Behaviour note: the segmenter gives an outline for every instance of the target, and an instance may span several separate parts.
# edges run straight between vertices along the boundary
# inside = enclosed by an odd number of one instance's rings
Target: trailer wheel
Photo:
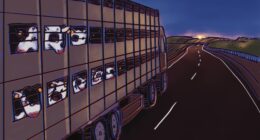
[[[118,140],[121,133],[121,120],[120,113],[119,111],[115,111],[111,113],[108,118],[109,119],[108,123],[109,121],[110,135],[112,140]]]
[[[103,119],[98,121],[92,125],[85,128],[84,136],[83,136],[85,140],[108,140],[108,135],[106,125],[106,121]]]
[[[97,122],[94,128],[94,136],[95,140],[106,140],[107,135],[106,131],[105,122],[100,121],[98,122]]]
[[[161,94],[162,94],[166,92],[168,85],[168,77],[166,72],[165,71],[162,75],[161,80],[161,92],[160,90]]]
[[[150,82],[147,86],[147,92],[145,94],[144,103],[144,107],[146,108],[150,108],[156,105],[157,101],[157,88],[155,83],[154,82]]]

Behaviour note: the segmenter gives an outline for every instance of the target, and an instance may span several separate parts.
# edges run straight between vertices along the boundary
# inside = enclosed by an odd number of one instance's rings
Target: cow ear
[[[48,31],[49,29],[49,27],[45,27],[45,31]]]
[[[69,33],[70,27],[68,26],[63,28],[62,27],[62,32],[64,32],[65,34],[65,32]]]
[[[14,92],[14,98],[16,98],[17,99],[22,97],[22,93],[18,92]]]
[[[69,33],[71,33],[72,36],[75,32],[74,28],[73,30],[72,28]]]

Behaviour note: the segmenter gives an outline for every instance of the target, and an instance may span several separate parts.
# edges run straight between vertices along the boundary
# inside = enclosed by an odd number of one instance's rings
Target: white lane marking
[[[247,94],[255,106],[259,114],[260,114],[260,110],[256,103],[245,86],[238,77],[229,67],[222,59],[209,52],[205,50],[204,49],[203,47],[202,49],[203,51],[209,54],[222,62],[233,75],[239,82],[245,90]]]
[[[199,59],[199,62],[202,62],[202,59]]]
[[[201,57],[201,55],[198,56]]]
[[[191,78],[191,80],[193,80],[197,74],[197,72],[195,73],[194,74]]]
[[[170,68],[183,58],[184,56],[188,54],[188,49],[190,48],[187,48],[187,49],[183,55],[178,59],[171,64],[168,68],[169,69]]]
[[[198,63],[198,67],[200,67],[200,65],[202,64]]]
[[[166,118],[170,113],[173,109],[177,103],[176,101],[172,106],[168,112],[162,119],[154,128],[155,131]]]

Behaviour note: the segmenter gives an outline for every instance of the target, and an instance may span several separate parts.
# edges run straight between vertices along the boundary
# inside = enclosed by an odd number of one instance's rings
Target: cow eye
[[[76,81],[76,85],[78,85],[82,84],[81,80],[77,79]]]
[[[50,33],[49,40],[51,42],[58,42],[59,40],[59,34],[57,33]]]
[[[19,36],[22,36],[23,35],[23,31],[21,29],[18,33]]]
[[[77,35],[73,35],[71,38],[71,39],[73,42],[77,42],[79,40],[79,36]]]
[[[114,72],[113,68],[112,71],[111,69],[109,73],[111,74],[115,73]]]

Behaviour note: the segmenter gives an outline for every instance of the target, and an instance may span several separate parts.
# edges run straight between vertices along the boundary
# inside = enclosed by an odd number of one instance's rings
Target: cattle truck
[[[157,96],[165,92],[167,85],[167,76],[166,72],[167,66],[165,38],[164,29],[160,24],[159,11],[129,0],[0,0],[0,125],[0,140],[21,140],[25,139],[38,140],[75,139],[100,140],[115,140],[119,139],[122,127],[132,120],[141,110],[153,107],[157,101]]]

